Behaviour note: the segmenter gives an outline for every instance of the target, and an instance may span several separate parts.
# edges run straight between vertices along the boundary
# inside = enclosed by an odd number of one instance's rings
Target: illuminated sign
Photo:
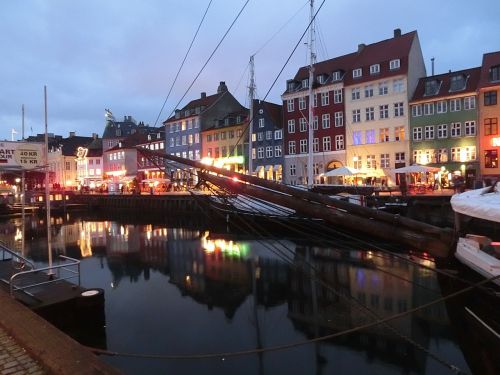
[[[0,143],[0,168],[13,169],[33,169],[42,166],[43,144],[39,143],[21,142],[12,142],[4,141]]]
[[[210,253],[221,252],[229,256],[240,257],[248,255],[248,248],[246,244],[239,244],[232,241],[228,241],[221,239],[208,239],[209,232],[205,232],[202,238],[202,246],[205,252]]]
[[[500,137],[496,137],[498,138],[492,138],[492,146],[496,147],[500,147]]]

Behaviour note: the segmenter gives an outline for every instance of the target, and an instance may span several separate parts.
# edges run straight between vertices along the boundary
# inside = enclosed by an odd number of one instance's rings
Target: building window
[[[321,104],[322,106],[326,106],[329,105],[329,92],[323,92],[325,93],[321,93]]]
[[[498,168],[498,150],[485,150],[484,153],[485,168]]]
[[[288,99],[287,102],[287,111],[289,112],[293,112],[294,110],[294,100],[292,99]]]
[[[412,113],[412,117],[418,117],[422,115],[422,107],[419,103],[419,105],[412,105],[411,107]]]
[[[291,164],[290,167],[290,175],[292,176],[296,176],[296,166],[295,164]]]
[[[466,121],[465,124],[465,136],[475,136],[476,134],[476,122],[474,121]]]
[[[389,154],[381,154],[380,157],[380,167],[383,168],[390,168],[390,158]]]
[[[389,128],[382,128],[380,129],[379,130],[379,142],[381,143],[385,142],[389,142]]]
[[[470,146],[466,147],[459,147],[451,148],[451,161],[465,162],[469,161],[476,160],[476,147],[474,146]]]
[[[379,108],[379,118],[381,119],[385,119],[389,118],[389,108],[387,104],[385,105],[380,105]]]
[[[396,152],[395,155],[395,162],[396,164],[405,163],[405,153],[403,152]]]
[[[274,156],[277,157],[281,157],[282,155],[282,146],[280,145],[276,145],[274,149]]]
[[[354,168],[359,170],[362,169],[362,156],[354,156],[353,159],[353,164]]]
[[[367,85],[369,86],[365,86],[365,96],[366,98],[373,97],[374,93],[373,85]]]
[[[367,164],[366,162],[367,168],[368,169],[376,169],[376,160],[375,155],[368,155],[366,156],[367,160]]]
[[[360,108],[352,111],[352,121],[353,123],[357,123],[361,122]]]
[[[451,99],[450,102],[450,112],[454,112],[462,110],[461,109],[461,99],[459,98],[455,99]]]
[[[434,139],[434,126],[432,125],[429,125],[425,126],[425,133],[424,135],[425,139]]]
[[[341,71],[334,71],[332,75],[332,79],[333,81],[337,81],[341,79],[342,78],[342,74]]]
[[[374,64],[370,66],[370,74],[378,74],[380,71],[380,64]]]
[[[264,139],[264,132],[258,132],[257,135],[257,140],[259,141],[263,141]]]
[[[229,130],[228,133],[228,138],[230,139],[234,139],[235,135],[235,131],[233,130]]]
[[[342,103],[343,100],[342,89],[338,89],[333,91],[334,95],[334,102],[335,104]]]
[[[289,141],[288,144],[288,153],[291,155],[296,154],[296,142],[294,141]]]
[[[397,79],[393,81],[393,92],[396,93],[401,93],[405,91],[404,84],[404,80],[402,79]]]
[[[335,139],[336,150],[343,150],[344,148],[344,136],[342,135],[337,135],[336,134]]]
[[[489,78],[490,82],[500,81],[500,65],[498,65],[491,67],[489,70]]]
[[[432,115],[434,112],[434,103],[425,103],[423,106],[423,111],[424,115]]]
[[[440,81],[434,79],[425,82],[424,95],[424,96],[428,96],[435,95],[438,93],[440,86]]]
[[[498,129],[497,118],[485,118],[484,121],[484,135],[488,136],[489,135],[497,135],[498,133]]]
[[[380,82],[378,86],[379,90],[379,95],[387,95],[388,93],[388,82],[386,81],[382,82]]]
[[[305,118],[303,117],[302,116],[299,120],[299,130],[300,132],[304,132],[307,131],[307,123]]]
[[[437,125],[437,138],[439,139],[443,139],[448,137],[448,125],[446,124],[441,124]]]
[[[273,156],[273,147],[271,146],[266,146],[266,158],[272,158]]]
[[[314,94],[313,97],[313,106],[314,108],[318,106],[318,99],[317,94]]]
[[[438,101],[436,104],[436,112],[439,113],[446,113],[447,111],[447,103],[444,99],[443,101]]]
[[[374,107],[367,107],[365,110],[366,121],[370,121],[374,120]]]
[[[322,128],[325,129],[330,128],[330,114],[323,114],[322,117]]]
[[[343,116],[343,112],[335,112],[334,117],[335,115],[335,127],[342,127],[344,124]]]
[[[308,153],[307,140],[308,139],[301,139],[299,142],[300,152],[301,154]]]
[[[468,110],[475,109],[476,105],[476,101],[474,96],[464,97],[464,110]]]
[[[451,123],[451,137],[460,137],[461,135],[461,123],[457,122],[458,123]]]
[[[266,131],[266,140],[272,140],[273,132],[272,130],[268,130],[270,131]]]
[[[394,137],[395,141],[404,141],[405,139],[405,127],[403,126],[399,126],[394,128]]]
[[[302,82],[302,88],[308,88],[309,86],[309,80],[307,79],[303,79]]]
[[[331,151],[331,137],[329,136],[325,136],[327,137],[323,137],[323,152],[330,151]]]
[[[275,140],[279,140],[282,139],[283,135],[283,133],[282,129],[279,129],[274,131],[274,138]]]
[[[321,74],[322,75],[317,76],[317,80],[319,84],[324,84],[325,82],[325,75]]]
[[[403,102],[397,102],[399,103],[394,103],[394,116],[396,117],[400,117],[404,116],[404,107]]]
[[[389,66],[390,70],[392,70],[399,69],[400,67],[400,59],[395,59],[390,61]]]
[[[450,92],[455,91],[459,91],[465,89],[466,80],[463,74],[459,74],[459,75],[452,76],[450,82]]]
[[[318,153],[319,151],[319,138],[313,138],[313,153]]]
[[[353,78],[358,78],[362,76],[362,68],[358,68],[353,70]]]
[[[353,145],[358,145],[362,144],[362,131],[354,131],[353,134]]]
[[[413,128],[413,140],[416,141],[421,141],[422,139],[422,128],[420,127],[417,127]]]
[[[258,122],[258,126],[259,128],[263,128],[265,125],[265,119],[263,118],[259,118]]]
[[[306,102],[305,97],[300,97],[299,100],[299,110],[305,110],[306,108]]]
[[[352,100],[359,100],[360,98],[360,88],[353,88],[351,91],[351,96]]]
[[[313,119],[313,130],[318,130],[318,116],[314,116]]]
[[[375,130],[373,129],[368,129],[370,130],[366,130],[365,133],[366,144],[374,144],[375,142]]]
[[[496,105],[497,103],[497,91],[488,91],[484,93],[484,104],[485,106]]]
[[[289,120],[288,121],[288,133],[295,133],[295,120],[293,119]]]

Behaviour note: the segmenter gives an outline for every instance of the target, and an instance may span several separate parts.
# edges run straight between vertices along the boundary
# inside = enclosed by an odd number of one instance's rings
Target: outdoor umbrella
[[[325,177],[342,176],[353,176],[361,174],[365,174],[354,168],[346,166],[344,166],[329,171],[324,174]]]
[[[420,173],[433,172],[437,172],[441,169],[434,167],[427,166],[415,164],[413,165],[399,168],[395,169],[394,170],[395,173]]]

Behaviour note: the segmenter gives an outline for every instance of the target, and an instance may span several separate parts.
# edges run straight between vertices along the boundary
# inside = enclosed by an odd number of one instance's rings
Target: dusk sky
[[[66,136],[72,131],[79,135],[89,136],[95,133],[102,137],[105,122],[104,109],[108,107],[119,121],[127,114],[149,125],[154,125],[177,72],[210,0],[106,0],[69,1],[65,0],[2,1],[0,17],[0,140],[11,140],[11,130],[16,129],[15,139],[21,139],[21,106],[25,105],[25,137],[44,132],[44,84],[48,93],[48,132]],[[429,75],[431,71],[430,58],[435,57],[435,74],[480,66],[483,53],[500,50],[500,2],[493,0],[387,1],[379,2],[364,0],[326,0],[318,15],[316,41],[318,62],[355,51],[360,43],[368,44],[392,37],[394,28],[401,28],[402,34],[417,29]],[[213,57],[179,106],[199,97],[200,93],[214,94],[220,81],[225,81],[231,93],[248,108],[249,57],[255,53],[255,68],[258,98],[263,99],[309,22],[309,2],[304,0],[249,0],[241,15]],[[190,53],[156,126],[170,115],[247,0],[213,0]],[[278,104],[287,79],[292,78],[298,69],[308,63],[307,37],[301,43],[266,99]],[[315,0],[316,10],[323,1]]]

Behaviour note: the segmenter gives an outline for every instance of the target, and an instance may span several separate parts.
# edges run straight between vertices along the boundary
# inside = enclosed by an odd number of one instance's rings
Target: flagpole
[[[49,178],[48,147],[48,133],[47,110],[47,88],[48,87],[44,86],[44,97],[45,119],[45,195],[46,209],[47,231],[47,237],[48,259],[48,268],[49,266],[48,274],[51,278],[54,274],[52,270],[52,260],[51,239],[50,208],[50,201]]]
[[[23,167],[22,171],[21,186],[21,194],[22,216],[22,234],[21,253],[24,257],[26,255],[25,252],[25,202],[26,204],[25,195],[25,170]],[[25,136],[24,115],[25,117],[24,107],[24,103],[22,106],[22,140],[24,143]]]

